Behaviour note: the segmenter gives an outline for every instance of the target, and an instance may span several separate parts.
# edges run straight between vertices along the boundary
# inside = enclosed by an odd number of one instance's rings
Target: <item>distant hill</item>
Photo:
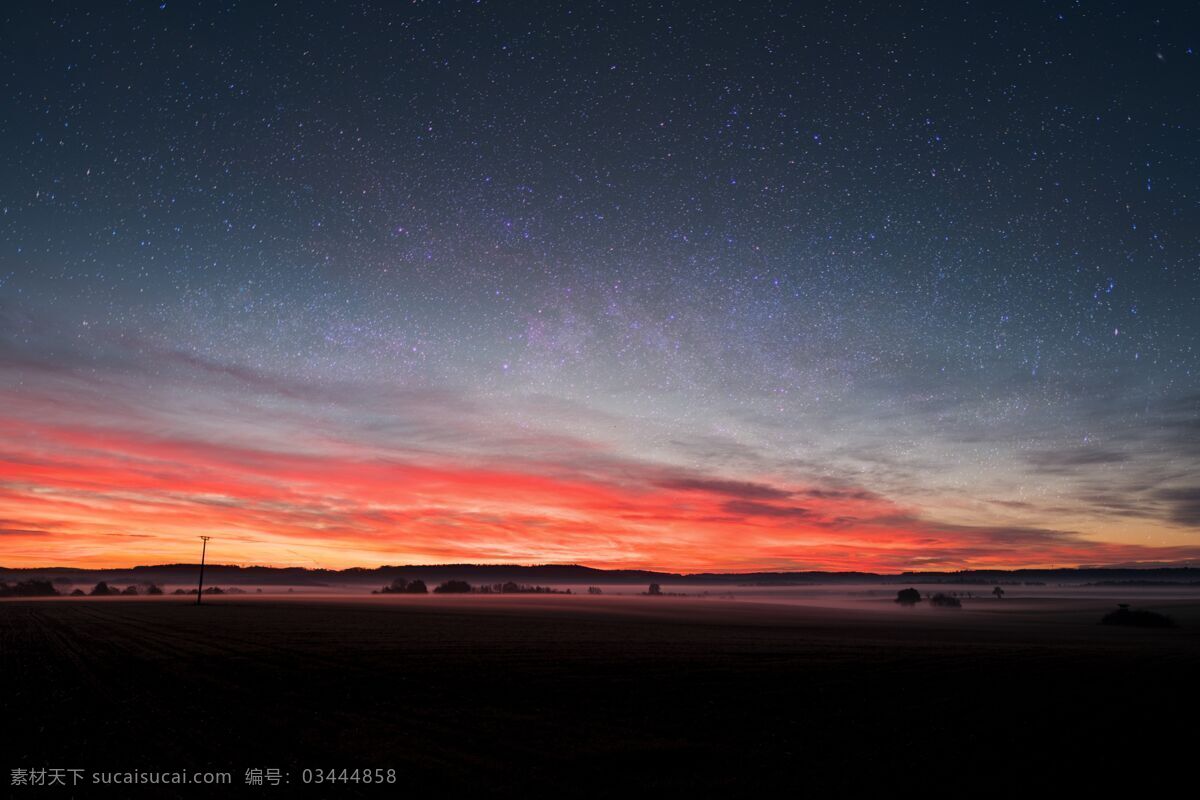
[[[899,583],[994,584],[1126,583],[1175,585],[1200,583],[1200,567],[1109,568],[986,570],[884,574],[861,572],[829,572],[677,573],[642,570],[605,570],[576,565],[519,565],[463,564],[399,566],[337,570],[209,564],[204,570],[207,585],[241,585],[314,587],[376,587],[389,583],[395,578],[420,579],[430,583],[459,578],[478,585],[510,581],[529,584],[587,585],[591,584],[734,585],[782,586],[791,585],[866,583],[893,584]],[[196,580],[198,564],[163,564],[111,569],[85,569],[65,567],[18,568],[0,567],[0,581],[42,579],[61,584],[93,584],[101,580],[119,584],[190,584]]]

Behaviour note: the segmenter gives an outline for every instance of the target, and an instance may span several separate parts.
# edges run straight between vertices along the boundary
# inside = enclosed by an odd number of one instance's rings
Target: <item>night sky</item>
[[[1200,54],[1200,8],[1191,3],[662,4],[408,3],[48,3],[6,4],[0,20],[0,564],[90,566],[195,561],[202,533],[216,562],[333,567],[455,562],[560,562],[689,570],[958,568],[1200,562]]]

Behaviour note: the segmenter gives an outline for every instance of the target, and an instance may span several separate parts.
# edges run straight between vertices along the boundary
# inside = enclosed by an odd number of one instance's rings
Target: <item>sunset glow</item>
[[[514,423],[499,399],[487,404],[444,392],[373,386],[340,389],[348,400],[331,404],[332,390],[283,389],[240,373],[219,375],[188,365],[155,377],[116,368],[103,375],[20,365],[5,369],[14,386],[4,393],[0,500],[5,564],[114,566],[194,560],[198,534],[214,535],[213,557],[228,563],[339,567],[403,563],[561,563],[700,571],[811,569],[883,571],[1149,562],[1195,559],[1198,549],[1160,525],[1163,544],[1101,539],[1047,526],[946,522],[958,509],[897,499],[848,480],[803,480],[783,466],[765,463],[762,471],[720,471],[639,456],[637,447],[549,426]],[[371,421],[386,420],[406,433],[379,433]]]

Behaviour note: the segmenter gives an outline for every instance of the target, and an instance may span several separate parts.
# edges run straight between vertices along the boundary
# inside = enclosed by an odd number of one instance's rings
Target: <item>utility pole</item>
[[[200,566],[197,601],[197,605],[200,605],[202,601],[204,569],[207,541],[212,537],[208,536],[200,536],[203,542],[202,549],[202,557]]]

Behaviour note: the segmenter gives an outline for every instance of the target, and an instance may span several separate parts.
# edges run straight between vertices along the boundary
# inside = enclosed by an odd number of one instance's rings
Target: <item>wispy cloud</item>
[[[1195,486],[1160,489],[1154,493],[1154,498],[1167,504],[1169,517],[1174,521],[1183,525],[1200,527],[1200,487]]]
[[[1082,468],[1123,463],[1129,460],[1129,454],[1123,451],[1101,448],[1073,448],[1056,450],[1043,450],[1027,454],[1024,459],[1039,472],[1069,472]]]
[[[695,491],[741,498],[778,499],[790,497],[793,492],[764,484],[741,481],[699,478],[695,477],[679,477],[659,481],[657,485],[663,488],[684,491]]]

